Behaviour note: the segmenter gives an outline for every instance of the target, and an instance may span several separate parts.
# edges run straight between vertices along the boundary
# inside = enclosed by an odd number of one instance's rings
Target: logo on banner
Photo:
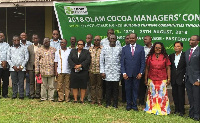
[[[64,8],[66,15],[88,15],[88,12],[86,6],[64,6]]]

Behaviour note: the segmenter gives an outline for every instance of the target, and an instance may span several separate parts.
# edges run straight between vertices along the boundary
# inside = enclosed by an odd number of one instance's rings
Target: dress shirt
[[[153,45],[153,42],[150,48],[145,45],[144,47],[145,55],[145,59],[147,59],[147,55],[148,55]]]
[[[121,72],[120,69],[121,66],[120,61],[122,51],[122,47],[121,46],[117,46],[113,47],[107,46],[108,47],[103,47],[101,51],[100,58],[100,73],[105,73],[106,75],[106,76],[105,80],[108,81],[119,81],[120,79]]]
[[[57,62],[58,64],[57,70],[58,74],[62,73],[66,73],[70,74],[71,72],[71,71],[68,61],[68,57],[71,51],[71,49],[66,49],[65,51],[61,49],[60,49],[56,51],[55,56],[54,62]],[[62,62],[61,64],[61,59],[62,57]],[[61,68],[62,66],[62,70],[61,72]],[[61,58],[59,57],[61,56]],[[60,54],[61,52],[61,55]]]
[[[130,44],[131,52],[132,54],[132,45],[135,52],[136,43],[134,45]]]
[[[66,48],[71,49],[76,49],[77,47],[75,45],[75,48],[73,48],[70,46]]]
[[[177,56],[175,52],[175,60],[174,61],[176,69],[177,67],[182,53],[182,50],[181,53],[180,52]]]
[[[35,58],[35,73],[40,73],[43,77],[46,76],[44,77],[49,77],[54,76],[54,62],[56,49],[53,47],[49,47],[49,49],[48,50],[44,48],[44,46],[43,46],[41,47],[40,47],[36,53]]]
[[[100,74],[100,57],[101,51],[103,47],[101,46],[97,48],[96,48],[93,46],[89,48],[90,56],[91,54],[91,59],[90,70],[89,71],[94,74]]]
[[[86,42],[84,49],[90,50],[88,49],[93,46],[95,45],[91,44],[89,47]]]
[[[106,38],[102,39],[100,43],[103,47],[108,46],[109,46],[109,42],[110,43],[108,39],[109,38]],[[116,43],[116,45],[121,47],[121,44],[119,40],[117,40]]]
[[[1,64],[1,61],[7,61],[7,52],[9,48],[9,44],[5,42],[1,42],[3,43],[0,43],[0,62]],[[3,68],[1,65],[0,66],[0,68]]]
[[[26,71],[26,70],[25,66],[28,61],[29,57],[28,51],[26,47],[25,46],[21,46],[21,44],[18,48],[14,47],[10,47],[8,50],[7,57],[7,61],[10,66],[10,71],[14,71],[15,70],[11,67],[15,66],[19,68],[19,66],[23,66],[23,67],[22,71]]]
[[[56,48],[58,51],[60,48],[60,40],[58,38],[58,41],[53,41],[53,39],[50,39],[50,46]]]
[[[190,49],[191,52],[191,49],[193,49],[192,53],[193,55],[193,53],[198,46],[199,45],[196,46]]]
[[[26,44],[23,44],[21,40],[20,41],[20,45],[26,47],[26,48],[31,45],[34,43],[30,43],[32,42],[26,40]]]
[[[34,53],[36,53],[36,51],[40,48],[38,47],[39,43],[36,47],[33,43],[34,49]]]

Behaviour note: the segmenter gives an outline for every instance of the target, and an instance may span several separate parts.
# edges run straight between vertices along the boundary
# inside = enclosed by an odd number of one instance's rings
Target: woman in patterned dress
[[[165,49],[163,44],[160,42],[156,42],[151,49],[147,57],[146,63],[145,74],[145,83],[148,87],[148,92],[146,106],[144,110],[145,111],[148,113],[152,114],[161,115],[165,115],[170,114],[170,108],[168,95],[167,90],[167,85],[171,84],[170,83],[170,66],[171,64]]]

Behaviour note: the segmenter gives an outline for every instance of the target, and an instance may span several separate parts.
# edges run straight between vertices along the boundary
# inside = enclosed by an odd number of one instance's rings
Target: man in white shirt
[[[107,34],[107,38],[105,38],[101,40],[101,44],[103,47],[108,46],[109,46],[109,42],[110,43],[108,38],[111,37],[109,36],[114,34],[114,29],[108,29]],[[121,46],[121,44],[119,40],[117,40],[116,43],[117,46]]]
[[[106,107],[109,107],[111,104],[111,99],[113,96],[113,106],[114,108],[118,108],[118,100],[119,88],[120,74],[121,76],[120,69],[120,65],[121,67],[120,60],[122,49],[122,47],[117,45],[116,44],[117,39],[116,35],[111,34],[109,38],[110,43],[109,46],[103,47],[101,51],[100,58],[100,72],[103,80],[104,78],[106,82]]]
[[[24,99],[24,80],[26,68],[26,66],[25,66],[29,58],[28,51],[25,47],[20,45],[20,41],[19,36],[13,36],[13,46],[8,49],[7,57],[7,61],[10,66],[10,71],[12,82],[12,88],[13,92],[12,99],[13,99],[17,98],[18,89],[19,91],[19,99]]]
[[[144,105],[145,103],[144,104],[145,101],[144,100],[146,92],[147,86],[146,88],[145,81],[145,75],[143,75],[140,81],[141,81],[139,87],[139,92],[138,97],[139,101],[139,105]],[[146,36],[145,36],[143,40],[144,40],[145,47],[144,45],[145,59],[146,59],[148,54],[150,51],[153,45],[152,41],[152,37],[148,35]]]
[[[58,102],[63,102],[64,100],[64,93],[65,95],[65,101],[67,102],[71,101],[69,99],[69,95],[70,91],[69,84],[70,84],[69,79],[71,71],[68,63],[68,57],[71,51],[71,49],[69,49],[65,46],[67,46],[67,41],[64,39],[63,38],[60,42],[60,45],[61,49],[57,50],[55,54],[55,60],[54,58],[55,66],[55,71],[57,78],[58,76],[57,80],[58,84],[57,82],[58,99]],[[64,90],[62,89],[65,88]]]
[[[93,46],[95,45],[92,44],[93,36],[92,34],[88,34],[86,37],[86,43],[84,49],[90,50],[88,49]]]
[[[59,36],[59,31],[57,30],[53,30],[52,37],[52,39],[50,39],[50,46],[56,48],[58,51],[60,48],[60,42],[59,38],[60,34]]]
[[[5,42],[4,43],[5,39],[4,33],[0,32],[0,63],[1,61],[0,68],[0,83],[1,83],[1,79],[3,80],[2,89],[2,95],[4,98],[8,98],[8,93],[9,77],[9,66],[7,64],[7,52],[9,48],[9,44]],[[1,84],[0,85],[0,93],[1,91]]]

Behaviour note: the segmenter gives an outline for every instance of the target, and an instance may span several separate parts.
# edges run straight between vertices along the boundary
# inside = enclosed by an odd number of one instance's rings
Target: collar
[[[90,46],[86,45],[88,44],[86,42],[85,47],[91,47],[95,45],[92,44],[92,42]]]
[[[98,48],[102,49],[102,48],[101,44],[100,47],[99,45],[97,49],[100,49]],[[95,46],[92,46],[93,49],[95,49]]]
[[[21,40],[20,39],[20,44],[24,45],[28,45],[27,44],[27,39],[25,44],[23,44]]]
[[[136,42],[133,46],[134,47],[136,47]],[[131,45],[130,43],[130,47],[132,47],[132,43]]]
[[[194,52],[195,50],[198,46],[198,45],[194,47],[189,50],[193,49]]]
[[[49,40],[56,43],[60,43],[60,42],[59,38],[57,41],[55,41],[52,39]]]
[[[176,54],[175,52],[175,56],[179,56],[181,56],[182,52],[181,50],[181,53],[180,53],[177,55]]]
[[[150,47],[147,47],[145,44],[144,48],[148,48]],[[153,46],[153,42],[151,46],[150,48],[154,47]]]

